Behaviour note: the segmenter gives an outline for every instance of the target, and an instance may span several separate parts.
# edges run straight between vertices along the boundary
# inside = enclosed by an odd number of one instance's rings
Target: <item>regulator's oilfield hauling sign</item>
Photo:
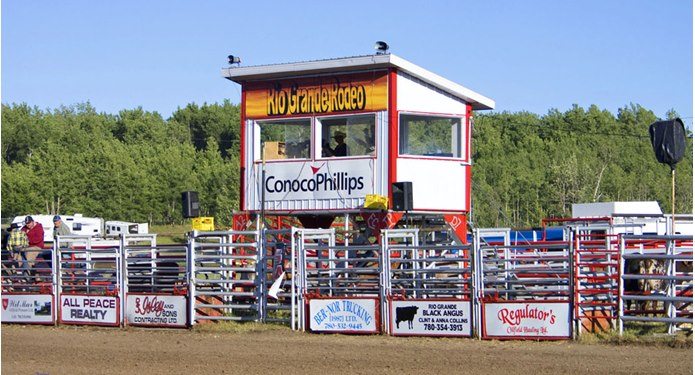
[[[314,332],[357,333],[378,333],[377,309],[378,303],[378,299],[358,298],[351,299],[311,299],[309,302],[309,315],[308,315],[310,330]]]
[[[104,296],[72,295],[62,295],[60,298],[60,319],[61,323],[85,324],[104,325],[119,325],[119,301],[118,297]]]
[[[483,316],[484,320],[483,333],[483,338],[560,339],[571,337],[570,324],[570,304],[566,302],[557,303],[547,302],[537,303],[483,303]]]
[[[457,336],[462,337],[471,336],[471,303],[467,301],[423,300],[392,300],[390,306],[390,333],[395,336]]]
[[[126,318],[129,325],[183,327],[187,327],[187,315],[186,311],[187,303],[185,296],[160,295],[128,294],[126,302]]]
[[[2,310],[1,319],[3,323],[23,323],[46,324],[52,324],[54,319],[53,316],[53,296],[49,294],[44,294],[16,295],[4,294],[2,297]]]

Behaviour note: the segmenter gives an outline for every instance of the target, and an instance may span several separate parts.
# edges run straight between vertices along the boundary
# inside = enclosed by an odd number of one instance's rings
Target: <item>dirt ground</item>
[[[335,373],[374,374],[388,373],[447,374],[453,373],[532,374],[600,373],[605,374],[693,374],[693,349],[625,345],[621,346],[570,342],[545,342],[481,341],[470,339],[401,338],[382,336],[349,336],[308,334],[279,329],[240,333],[179,330],[110,329],[82,327],[47,327],[12,325],[2,325],[2,374],[178,374],[237,374],[277,373],[294,374],[331,374]]]

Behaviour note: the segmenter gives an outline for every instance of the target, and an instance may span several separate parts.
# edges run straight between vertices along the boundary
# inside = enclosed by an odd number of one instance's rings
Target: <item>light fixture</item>
[[[377,41],[374,47],[377,52],[375,53],[380,54],[386,54],[389,48],[388,44],[386,42],[382,41]]]
[[[241,62],[241,61],[240,57],[232,55],[228,55],[228,63],[231,65],[237,64],[238,66]]]

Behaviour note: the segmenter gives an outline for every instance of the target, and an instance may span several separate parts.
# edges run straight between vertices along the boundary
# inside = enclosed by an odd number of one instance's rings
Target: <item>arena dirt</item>
[[[125,330],[82,327],[49,327],[2,325],[2,374],[221,374],[339,374],[380,374],[384,373],[443,374],[473,373],[478,374],[555,374],[578,373],[633,374],[693,374],[692,349],[674,349],[665,347],[621,346],[564,342],[521,342],[481,341],[469,339],[399,338],[380,336],[346,336],[297,333],[285,329],[242,333],[131,329]]]

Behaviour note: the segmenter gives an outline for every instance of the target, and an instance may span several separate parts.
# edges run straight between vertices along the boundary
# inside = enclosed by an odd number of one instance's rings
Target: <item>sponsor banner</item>
[[[347,299],[336,298],[334,299],[311,299],[309,302],[309,310],[310,330],[316,332],[360,333],[378,333],[378,325],[376,312],[378,304],[376,299],[362,298],[353,298]]]
[[[374,171],[373,160],[342,160],[298,163],[266,163],[266,179],[262,185],[265,190],[265,198],[267,202],[289,200],[363,198],[368,194],[373,194],[373,179]],[[257,176],[260,181],[262,175],[259,163]]]
[[[164,326],[187,327],[187,302],[185,296],[162,295],[132,294],[128,294],[126,301],[126,317],[128,324],[135,325],[158,326]]]
[[[570,338],[571,334],[570,327],[570,304],[566,302],[557,303],[547,302],[527,303],[484,303],[484,329],[483,336],[487,338],[530,338],[534,339],[553,338]]]
[[[53,296],[49,294],[21,295],[4,294],[2,297],[2,310],[1,319],[3,323],[26,323],[49,324],[53,324]]]
[[[391,319],[390,326],[392,335],[444,336],[471,336],[471,301],[421,300],[393,300],[390,305]]]
[[[119,325],[119,301],[118,297],[104,296],[72,295],[62,295],[60,298],[60,322],[65,323],[116,325]]]
[[[283,116],[340,113],[344,112],[385,110],[387,106],[387,72],[383,71],[369,73],[283,80],[256,82],[246,84],[244,88],[246,95],[246,117],[251,118],[263,118]]]

